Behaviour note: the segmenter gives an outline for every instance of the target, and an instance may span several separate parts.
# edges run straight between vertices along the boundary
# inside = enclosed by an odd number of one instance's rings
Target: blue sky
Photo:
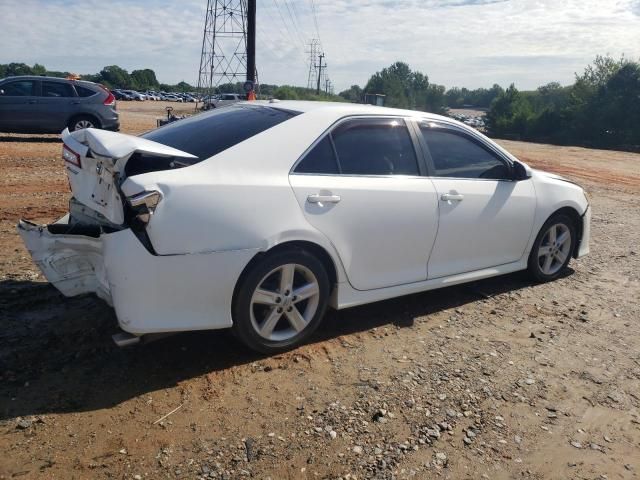
[[[265,83],[306,85],[308,66],[305,42],[319,34],[325,51],[329,74],[338,91],[354,83],[364,85],[371,74],[397,60],[405,61],[414,69],[426,73],[432,82],[452,86],[475,87],[514,83],[523,90],[552,81],[568,84],[598,53],[640,59],[640,0],[312,0],[258,0],[258,65],[260,80]],[[16,61],[41,63],[51,69],[88,73],[99,71],[104,65],[117,64],[129,70],[147,67],[154,69],[161,81],[171,83],[180,81],[197,82],[206,0],[1,0],[0,5],[0,63]],[[317,12],[318,34],[313,19],[312,2]]]

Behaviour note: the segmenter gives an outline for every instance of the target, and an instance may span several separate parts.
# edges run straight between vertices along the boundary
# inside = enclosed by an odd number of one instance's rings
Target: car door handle
[[[30,100],[29,99],[28,104],[36,104],[37,102],[37,100]]]
[[[341,201],[341,197],[337,195],[326,195],[312,194],[307,197],[307,201],[310,203],[315,203],[319,204],[326,203],[337,203]]]
[[[461,201],[464,199],[464,195],[460,194],[456,194],[446,193],[441,195],[441,200],[444,201],[448,202],[453,201]]]

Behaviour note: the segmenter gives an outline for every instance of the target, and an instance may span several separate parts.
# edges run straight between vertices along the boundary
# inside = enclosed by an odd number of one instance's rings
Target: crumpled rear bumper
[[[67,297],[87,293],[95,293],[114,307],[120,327],[127,332],[137,335],[166,332],[224,328],[232,326],[231,305],[234,289],[241,272],[259,249],[248,249],[161,256],[150,254],[129,228],[109,233],[99,232],[98,236],[80,235],[69,225],[67,217],[51,225],[39,226],[23,220],[18,224],[18,230],[33,259],[48,280]]]
[[[52,233],[56,231],[62,231],[68,228],[68,215],[53,224],[41,226],[24,220],[20,220],[17,229],[32,258],[47,279],[51,283],[65,296],[70,297],[86,293],[94,293],[112,306],[112,300],[104,266],[101,238],[84,235]]]

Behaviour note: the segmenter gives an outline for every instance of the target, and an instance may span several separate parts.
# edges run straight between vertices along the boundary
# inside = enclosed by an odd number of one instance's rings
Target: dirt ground
[[[56,136],[0,135],[0,478],[77,479],[113,478],[120,479],[308,479],[427,478],[468,479],[637,479],[640,465],[640,155],[504,141],[500,143],[529,164],[570,177],[587,187],[593,208],[591,255],[572,263],[568,275],[553,283],[537,285],[521,273],[330,313],[311,343],[287,354],[266,358],[248,352],[227,332],[187,333],[129,349],[116,348],[109,337],[117,328],[113,311],[93,296],[65,299],[42,279],[17,236],[14,225],[20,216],[44,223],[64,214],[69,195]],[[138,133],[153,128],[165,105],[161,102],[119,103],[124,133]],[[194,105],[173,106],[188,112]]]

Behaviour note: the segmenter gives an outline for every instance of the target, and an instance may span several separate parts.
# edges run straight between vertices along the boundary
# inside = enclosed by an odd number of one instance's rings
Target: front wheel
[[[329,293],[329,278],[323,265],[316,257],[303,250],[294,249],[266,255],[256,263],[242,280],[238,288],[233,307],[234,332],[248,347],[261,353],[272,354],[288,350],[300,344],[313,333],[321,321],[327,306]]]
[[[576,231],[575,224],[569,216],[561,214],[557,214],[548,219],[541,229],[535,241],[529,257],[528,265],[528,269],[531,275],[537,280],[543,282],[554,280],[561,275],[570,261],[576,240]]]

